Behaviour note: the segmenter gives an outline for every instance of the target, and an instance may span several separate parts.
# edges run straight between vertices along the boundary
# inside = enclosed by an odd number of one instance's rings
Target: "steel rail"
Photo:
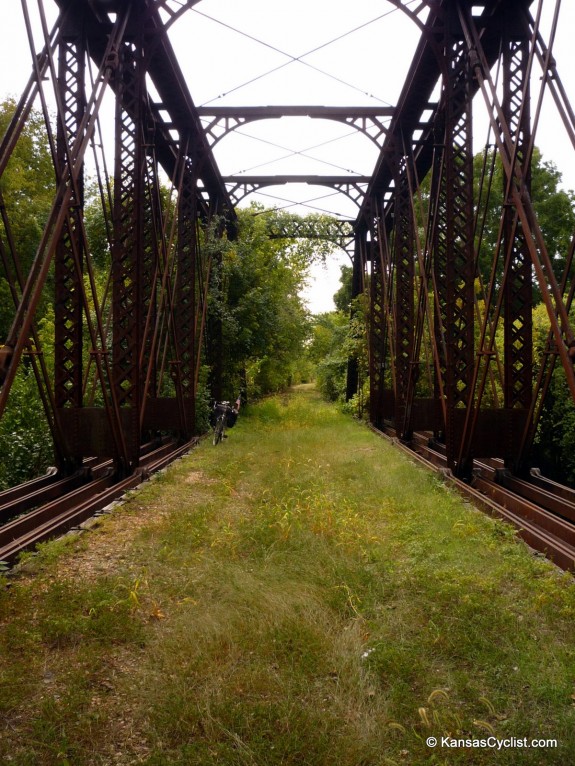
[[[0,523],[5,523],[31,510],[52,500],[58,500],[72,491],[89,482],[91,477],[84,471],[80,471],[71,476],[45,483],[41,483],[37,489],[29,491],[25,494],[3,502],[4,498],[0,495]]]
[[[60,480],[54,480],[50,475],[21,486],[33,488],[31,492],[12,499],[6,506],[0,506],[0,513],[19,502],[24,507],[36,504],[42,496],[43,504],[0,527],[0,561],[10,565],[15,564],[21,552],[35,548],[41,542],[57,537],[78,526],[148,478],[152,474],[187,452],[199,441],[197,437],[183,444],[175,444],[172,440],[150,451],[141,458],[139,469],[129,477],[119,480],[114,475],[110,467],[98,466],[102,475],[91,480],[86,478],[84,484],[78,487],[77,482],[81,480],[80,474]],[[16,488],[5,493],[18,494]],[[65,493],[54,497],[58,490]]]

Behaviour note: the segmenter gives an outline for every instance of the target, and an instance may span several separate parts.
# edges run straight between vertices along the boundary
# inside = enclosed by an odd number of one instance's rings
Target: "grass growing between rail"
[[[0,762],[21,765],[144,764],[148,766],[364,766],[438,764],[567,764],[575,761],[575,650],[573,640],[575,593],[573,581],[527,551],[508,528],[484,516],[388,444],[308,391],[266,400],[243,415],[227,441],[215,448],[208,442],[134,494],[89,534],[45,546],[0,595]],[[558,748],[473,749],[426,746],[429,736],[474,739],[557,739]]]

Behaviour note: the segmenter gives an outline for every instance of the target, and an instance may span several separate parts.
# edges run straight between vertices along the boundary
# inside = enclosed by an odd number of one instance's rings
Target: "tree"
[[[25,276],[34,257],[54,197],[55,177],[50,149],[46,134],[44,119],[42,114],[32,111],[0,180],[0,191],[4,201],[16,252],[22,271]],[[0,275],[0,341],[6,337],[13,317],[13,303],[6,274]],[[8,99],[0,103],[0,134],[4,136],[16,107],[15,101]],[[2,225],[0,235],[7,242],[6,232]],[[42,312],[47,304],[46,300],[40,310]]]
[[[213,324],[215,319],[221,326],[221,347],[225,390],[228,396],[234,395],[239,387],[248,384],[251,394],[259,395],[278,390],[290,384],[309,331],[308,314],[300,296],[311,260],[317,256],[305,240],[269,239],[269,221],[261,208],[253,206],[248,209],[238,211],[238,237],[224,248],[220,265],[213,270],[209,311]]]
[[[316,365],[316,379],[318,388],[326,399],[333,401],[340,400],[344,392],[348,359],[345,342],[349,331],[349,316],[342,311],[334,311],[320,314],[314,317],[311,342],[308,351],[310,358]]]
[[[35,377],[30,366],[24,363],[19,368],[12,386],[8,406],[0,422],[0,490],[10,487],[33,478],[43,473],[54,460],[51,434],[47,421],[38,415],[42,408]],[[54,329],[52,312],[48,310],[46,317],[39,322],[39,332],[42,345],[48,349],[52,347]]]
[[[540,149],[534,148],[531,170],[531,196],[540,226],[544,234],[548,251],[554,262],[555,274],[561,274],[565,264],[565,259],[575,227],[575,192],[559,188],[563,177],[553,162],[543,160]],[[489,283],[499,230],[503,204],[504,176],[501,161],[497,156],[494,166],[490,195],[487,200],[486,182],[482,192],[480,219],[485,222],[478,227],[478,238],[476,244],[480,245],[479,266],[484,285]],[[486,155],[479,153],[474,159],[475,199],[479,198],[483,166],[490,167],[493,162],[493,153]],[[501,252],[497,272],[499,282],[503,267],[503,254]],[[535,285],[536,296],[538,291]]]
[[[35,255],[54,196],[55,180],[52,158],[42,115],[32,111],[0,180],[0,188],[10,228],[9,234],[2,222],[0,226],[0,236],[7,254],[12,241],[24,280]],[[44,471],[53,460],[51,440],[48,425],[38,414],[42,409],[35,377],[29,365],[25,361],[19,369],[12,387],[7,409],[0,421],[0,489],[24,481]],[[19,294],[14,268],[10,265],[10,274],[0,271],[0,344],[7,337],[14,315],[14,302],[10,288],[11,283]],[[50,302],[48,289],[36,314],[41,337],[50,333],[51,324],[47,315]],[[0,104],[0,133],[4,136],[16,107],[15,102],[9,99]],[[51,344],[47,343],[45,350],[47,363],[51,364],[50,353]]]
[[[343,265],[341,269],[340,282],[341,286],[334,296],[334,301],[338,310],[314,316],[312,322],[312,335],[307,353],[316,370],[316,377],[318,388],[327,399],[341,402],[345,400],[348,366],[351,360],[356,362],[359,381],[358,401],[351,405],[350,411],[361,415],[363,407],[364,387],[367,376],[367,307],[366,296],[362,295],[352,299],[351,283],[352,271],[350,267]]]
[[[334,303],[337,310],[348,313],[351,311],[351,307],[353,296],[352,284],[353,276],[353,270],[351,266],[343,265],[340,268],[341,272],[340,279],[340,287],[333,296]]]

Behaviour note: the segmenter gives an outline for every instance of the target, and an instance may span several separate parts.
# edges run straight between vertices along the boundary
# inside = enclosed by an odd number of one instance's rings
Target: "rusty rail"
[[[98,463],[89,470],[83,470],[71,477],[59,479],[52,474],[0,494],[0,519],[12,518],[0,528],[0,561],[14,565],[22,551],[33,549],[39,543],[58,536],[76,527],[120,497],[127,491],[138,485],[151,475],[190,450],[199,440],[195,438],[182,445],[169,441],[147,452],[141,459],[139,469],[127,478],[119,479],[115,476],[109,463]]]

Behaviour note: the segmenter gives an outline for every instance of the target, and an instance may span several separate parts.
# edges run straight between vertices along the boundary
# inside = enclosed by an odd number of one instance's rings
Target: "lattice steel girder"
[[[369,278],[370,296],[369,349],[370,393],[370,419],[377,427],[382,427],[386,416],[385,401],[385,378],[387,341],[386,306],[385,292],[386,288],[385,274],[386,268],[384,257],[378,239],[377,224],[375,221],[370,233],[371,237],[370,242],[363,238],[361,246],[366,250],[366,261],[371,262],[371,273]]]
[[[527,422],[533,397],[533,322],[532,318],[533,292],[531,258],[523,229],[512,206],[506,206],[504,213],[504,252],[506,256],[504,295],[504,400],[506,409],[523,411]],[[527,192],[531,194],[531,174],[530,170],[531,130],[529,69],[530,65],[530,34],[526,19],[510,7],[504,39],[503,64],[503,104],[505,117],[515,144],[516,161],[521,167]],[[508,467],[521,473],[527,461],[524,444],[520,444],[512,459],[507,459]],[[513,177],[506,176],[504,194],[508,197],[508,186],[513,184]]]
[[[9,358],[7,363],[0,393],[0,416],[4,410],[12,383],[16,374],[23,350],[27,346],[36,311],[50,268],[56,247],[70,212],[72,201],[77,195],[75,189],[82,172],[83,162],[95,125],[95,118],[112,74],[112,62],[118,50],[125,27],[125,17],[121,17],[109,32],[102,57],[103,64],[96,81],[94,91],[89,100],[75,139],[69,147],[65,166],[58,174],[58,184],[53,204],[22,294],[5,346],[9,351]],[[11,124],[16,136],[31,105],[27,99],[22,99],[17,120]],[[36,68],[37,89],[42,77],[42,72],[38,64]],[[10,150],[14,138],[10,130],[10,136],[3,146]]]
[[[341,219],[333,219],[329,221],[327,227],[323,225],[320,233],[314,221],[296,216],[283,216],[280,218],[269,221],[267,226],[268,236],[273,239],[282,238],[306,238],[310,239],[321,238],[326,238],[335,243],[345,242],[354,236],[352,221]]]
[[[84,255],[83,233],[80,215],[83,204],[83,175],[81,172],[70,201],[70,214],[63,228],[62,235],[56,249],[55,268],[55,395],[57,407],[81,406],[82,400],[83,371],[82,350],[82,274]],[[62,110],[57,128],[57,161],[60,174],[64,170],[67,157],[67,148],[76,138],[86,107],[85,84],[85,49],[83,35],[79,32],[71,36],[64,34],[59,48],[59,93]]]
[[[137,0],[128,4],[81,0],[71,3],[60,0],[61,13],[54,30],[48,34],[44,51],[33,59],[35,72],[19,104],[17,113],[0,147],[0,173],[4,170],[38,92],[45,99],[46,82],[55,84],[58,112],[57,195],[2,354],[2,383],[0,413],[4,408],[21,358],[34,332],[33,319],[54,257],[56,261],[56,376],[57,408],[48,388],[41,395],[56,415],[51,425],[65,464],[89,454],[113,456],[123,471],[137,464],[142,432],[165,424],[188,436],[193,425],[193,402],[185,412],[180,402],[196,387],[190,384],[179,401],[163,409],[174,413],[160,424],[156,403],[165,386],[164,366],[168,347],[175,363],[179,361],[170,273],[171,268],[159,196],[157,167],[160,162],[175,186],[184,144],[190,148],[195,172],[193,226],[217,212],[225,218],[231,231],[234,218],[232,206],[161,21],[174,20],[183,6],[170,1]],[[119,115],[118,164],[116,176],[116,236],[113,247],[116,280],[112,332],[116,361],[116,384],[112,386],[111,359],[106,348],[107,330],[100,310],[85,245],[82,180],[84,155],[93,137],[104,93],[113,89]],[[83,398],[83,366],[89,355],[95,367],[104,409],[85,406]],[[100,72],[92,72],[93,91],[87,94],[84,74],[89,52]],[[196,339],[190,346],[194,355],[186,380],[197,380],[199,351]],[[52,56],[60,46],[60,70],[58,78]],[[153,105],[145,87],[151,81],[155,91]]]
[[[116,155],[114,177],[114,238],[112,250],[113,318],[113,345],[114,390],[119,406],[128,408],[130,427],[125,435],[128,445],[130,464],[138,464],[140,438],[140,411],[143,393],[143,370],[140,359],[143,337],[145,307],[144,284],[144,205],[145,159],[143,135],[143,108],[145,88],[145,69],[142,53],[142,39],[125,41],[120,51],[114,82],[118,96],[116,103]]]
[[[529,167],[522,167],[521,160],[522,138],[516,139],[505,108],[501,103],[496,86],[492,79],[488,62],[477,30],[471,19],[460,10],[460,17],[469,49],[473,51],[474,76],[478,82],[492,126],[499,156],[506,176],[510,180],[508,201],[513,207],[537,282],[546,306],[555,344],[555,349],[561,360],[571,395],[575,401],[575,371],[567,347],[574,342],[574,331],[568,316],[568,307],[563,297],[560,278],[554,272],[553,264],[529,194]],[[524,125],[516,122],[515,127],[520,135]],[[528,60],[533,61],[534,53],[532,49]],[[546,71],[543,81],[545,86],[548,78]],[[542,101],[543,90],[538,105],[539,111]],[[532,19],[529,26],[534,27]],[[574,126],[571,120],[569,127]]]
[[[331,219],[327,225],[323,222],[320,228],[312,221],[295,216],[283,216],[278,219],[268,220],[267,232],[270,239],[317,239],[330,242],[346,251],[353,262],[353,257],[352,245],[354,248],[355,235],[353,231],[353,226],[351,221],[340,219]]]
[[[178,230],[175,302],[177,309],[175,313],[175,331],[177,342],[177,354],[174,360],[173,376],[176,382],[176,393],[182,404],[182,417],[183,429],[186,436],[193,434],[195,417],[196,371],[196,356],[202,339],[197,337],[197,322],[196,309],[198,302],[196,293],[198,244],[197,229],[197,210],[198,204],[194,163],[187,158],[183,165],[182,181],[178,198]]]
[[[395,146],[406,144],[406,151],[414,156],[416,177],[423,179],[431,167],[435,144],[435,125],[445,106],[438,103],[434,95],[444,72],[443,37],[446,21],[456,15],[459,1],[468,8],[470,4],[465,0],[439,0],[435,2],[422,1],[414,7],[403,0],[390,0],[416,21],[422,30],[422,35],[388,128],[387,135],[362,206],[357,217],[357,226],[368,225],[371,200],[385,198],[393,183],[393,170],[388,161],[389,153],[393,151]],[[487,62],[491,66],[496,62],[500,51],[501,33],[506,4],[500,0],[483,0],[476,8],[484,7],[482,13],[473,19],[478,28]],[[517,0],[517,7],[526,13],[533,0]],[[471,82],[471,96],[478,91],[478,83]],[[429,9],[425,24],[420,17],[420,12]]]
[[[415,238],[411,191],[404,162],[398,157],[396,168],[396,178],[394,208],[394,223],[392,253],[395,285],[393,305],[395,334],[394,341],[395,370],[396,374],[394,424],[400,438],[406,438],[405,423],[407,408],[407,394],[411,387],[410,382],[413,373],[414,331],[414,314]]]
[[[470,388],[475,359],[474,344],[474,293],[475,259],[473,236],[473,164],[470,85],[471,75],[466,47],[459,39],[447,38],[446,43],[446,55],[449,59],[449,70],[445,81],[446,115],[444,161],[446,206],[445,280],[446,294],[438,296],[441,303],[445,300],[445,330],[447,353],[445,376],[445,389],[447,409],[446,436],[448,461],[453,467],[457,448],[460,409],[472,407]]]
[[[543,72],[533,124],[537,126],[544,91],[549,90],[575,151],[575,115],[560,80],[554,62],[529,13],[529,0],[487,1],[475,6],[460,0],[445,0],[429,5],[429,15],[373,177],[356,223],[357,230],[369,230],[374,199],[382,206],[382,219],[389,222],[398,183],[391,158],[395,147],[403,141],[405,155],[414,157],[414,178],[422,179],[434,164],[435,192],[432,181],[423,272],[427,273],[427,253],[434,251],[429,291],[435,302],[434,364],[436,371],[435,400],[444,406],[444,429],[451,465],[464,472],[472,455],[500,455],[518,469],[524,461],[541,407],[535,394],[548,386],[540,381],[533,389],[531,311],[534,273],[549,314],[553,338],[541,368],[551,368],[555,356],[560,357],[571,392],[575,399],[575,376],[568,348],[574,341],[568,314],[570,299],[564,297],[570,277],[555,274],[529,193],[530,161],[534,143],[530,117],[528,84],[534,61],[539,62]],[[481,336],[475,357],[473,282],[479,290],[474,237],[481,229],[479,201],[472,198],[470,103],[480,107],[483,100],[507,181],[499,244],[493,258],[501,258],[499,267],[494,260],[495,281],[485,309],[475,308]],[[504,328],[504,349],[500,358],[489,337],[494,339],[499,322]],[[504,98],[491,78],[499,59]],[[495,376],[500,375],[505,402],[498,406]],[[441,81],[444,91],[438,103],[430,102]],[[455,75],[456,68],[467,71],[464,79]],[[531,437],[523,436],[526,421]],[[484,396],[489,379],[489,397]]]
[[[387,132],[387,120],[393,116],[394,111],[393,107],[375,107],[291,106],[267,106],[231,107],[199,107],[197,110],[200,117],[206,119],[205,132],[212,147],[220,140],[241,126],[256,121],[289,117],[303,117],[336,121],[355,128],[375,143],[380,149]]]
[[[339,175],[335,176],[293,175],[257,176],[241,175],[243,176],[229,176],[223,177],[223,181],[230,189],[230,196],[237,205],[245,197],[261,188],[292,183],[299,184],[317,185],[335,189],[341,192],[359,206],[364,197],[366,189],[370,181],[370,176]]]

